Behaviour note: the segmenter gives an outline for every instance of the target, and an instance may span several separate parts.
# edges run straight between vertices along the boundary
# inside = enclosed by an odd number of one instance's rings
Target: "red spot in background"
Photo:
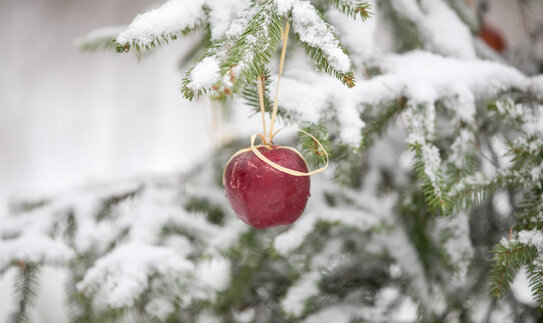
[[[505,50],[506,46],[502,33],[495,28],[485,23],[483,23],[479,31],[478,35],[487,45],[495,50],[500,53],[501,53]]]

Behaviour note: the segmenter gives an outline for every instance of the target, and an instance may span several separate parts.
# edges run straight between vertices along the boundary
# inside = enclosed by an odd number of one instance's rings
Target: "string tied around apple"
[[[284,127],[273,133],[278,107],[278,98],[280,82],[281,77],[285,60],[286,50],[290,25],[287,17],[285,28],[281,31],[283,39],[283,42],[280,59],[275,98],[272,111],[269,133],[267,133],[266,124],[264,99],[263,96],[263,89],[264,83],[261,76],[258,76],[257,81],[260,108],[262,120],[263,130],[263,134],[253,134],[251,137],[251,144],[250,149],[257,157],[272,167],[282,172],[295,176],[309,176],[323,172],[329,166],[329,155],[318,139],[304,130],[293,127]],[[308,136],[315,141],[326,158],[326,162],[324,166],[316,170],[306,172],[302,172],[290,169],[273,162],[264,156],[258,149],[260,146],[255,146],[256,137],[259,137],[264,147],[272,145],[273,138],[281,131],[287,128],[293,128],[302,133]],[[307,166],[307,162],[299,152],[293,148],[288,148],[295,151],[304,161]]]

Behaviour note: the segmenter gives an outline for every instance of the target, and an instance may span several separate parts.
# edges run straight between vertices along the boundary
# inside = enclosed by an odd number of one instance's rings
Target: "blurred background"
[[[3,45],[0,52],[0,210],[9,201],[9,197],[28,194],[53,194],[95,181],[107,181],[148,173],[165,173],[180,170],[192,164],[213,147],[212,113],[209,101],[205,99],[191,103],[185,100],[179,92],[184,71],[178,67],[179,58],[185,50],[184,42],[191,38],[160,47],[147,57],[138,59],[134,56],[107,51],[91,53],[82,52],[74,46],[74,39],[94,29],[109,25],[128,24],[137,13],[144,11],[157,2],[150,0],[0,0],[0,39]],[[520,1],[504,0],[491,0],[483,7],[480,1],[466,0],[472,10],[482,10],[486,21],[504,40],[503,58],[528,74],[534,74],[541,70],[540,62],[526,61],[527,51],[536,51],[543,61],[543,41],[531,35],[533,30],[541,29],[542,11],[525,12]],[[7,309],[2,306],[2,297],[9,297],[11,280],[7,275],[0,279],[0,322]],[[52,321],[56,321],[54,299],[48,299],[39,310]],[[249,109],[238,109],[239,120],[247,119]],[[224,132],[237,130],[232,126]],[[230,122],[241,127],[240,122]]]
[[[93,29],[105,26],[129,23],[137,13],[143,11],[154,3],[150,0],[89,1],[39,0],[2,0],[0,12],[0,38],[4,45],[0,54],[0,196],[4,197],[29,191],[34,193],[57,191],[98,179],[110,179],[148,172],[167,172],[187,165],[210,147],[207,102],[190,103],[183,99],[179,92],[183,72],[176,66],[184,48],[182,41],[154,51],[152,55],[139,60],[131,55],[122,55],[109,50],[92,53],[81,52],[74,45],[74,40]]]

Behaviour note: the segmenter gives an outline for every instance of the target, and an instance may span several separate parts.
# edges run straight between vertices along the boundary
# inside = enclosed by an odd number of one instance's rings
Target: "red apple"
[[[231,157],[225,168],[223,176],[223,183],[227,197],[233,210],[240,219],[252,226],[259,229],[291,224],[299,218],[305,209],[310,193],[310,180],[308,176],[294,176],[278,170],[263,161],[248,148],[239,151]],[[261,146],[257,148],[267,159],[286,168],[301,172],[308,172],[307,164],[300,154],[293,148],[274,145],[270,146]]]

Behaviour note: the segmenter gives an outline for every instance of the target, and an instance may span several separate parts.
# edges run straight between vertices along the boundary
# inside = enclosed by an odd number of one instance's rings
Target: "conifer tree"
[[[7,220],[0,225],[0,274],[12,267],[18,267],[17,303],[12,322],[28,322],[27,311],[31,305],[42,266],[59,266],[68,270],[67,311],[72,322],[326,322],[494,322],[502,319],[520,322],[540,320],[543,297],[543,76],[528,76],[494,57],[498,56],[476,36],[481,21],[459,0],[168,0],[156,8],[137,16],[130,25],[96,30],[77,41],[83,50],[108,49],[136,55],[196,33],[200,39],[183,59],[187,67],[180,91],[188,101],[207,96],[230,109],[253,108],[271,117],[277,101],[277,118],[285,125],[295,125],[317,138],[322,147],[306,136],[282,140],[299,147],[312,167],[324,165],[323,147],[330,155],[330,168],[311,178],[311,197],[303,217],[290,226],[256,230],[237,219],[223,194],[222,169],[233,152],[250,144],[248,138],[239,138],[221,147],[187,173],[146,177],[77,189],[68,194],[44,199],[27,199],[14,202]],[[536,306],[521,303],[509,289],[521,267],[527,272]],[[285,37],[289,37],[281,83],[277,73]]]

